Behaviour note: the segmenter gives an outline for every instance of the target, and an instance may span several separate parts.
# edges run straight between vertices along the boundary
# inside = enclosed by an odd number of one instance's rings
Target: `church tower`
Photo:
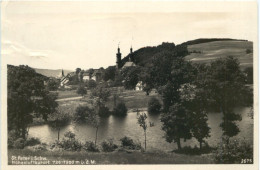
[[[132,45],[130,49],[129,61],[132,62],[133,62],[133,50]]]
[[[116,55],[117,59],[116,63],[118,70],[120,68],[121,64],[121,56],[120,49],[118,46],[118,51]]]
[[[64,77],[64,72],[62,68],[62,77]]]

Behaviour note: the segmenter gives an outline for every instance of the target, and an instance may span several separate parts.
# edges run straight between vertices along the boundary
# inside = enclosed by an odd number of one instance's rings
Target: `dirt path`
[[[84,98],[81,96],[77,97],[73,97],[67,98],[58,99],[55,101],[65,101],[76,100]]]

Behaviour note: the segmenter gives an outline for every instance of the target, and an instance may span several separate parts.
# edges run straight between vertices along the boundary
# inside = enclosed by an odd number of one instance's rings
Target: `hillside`
[[[34,70],[38,73],[48,77],[57,77],[61,76],[62,70],[62,69],[53,70],[49,69],[42,69],[34,68]],[[65,75],[70,72],[74,72],[70,70],[64,70],[64,73]]]
[[[174,43],[162,43],[161,45],[152,47],[147,47],[141,48],[133,52],[132,57],[134,62],[139,65],[143,66],[147,66],[151,64],[153,57],[159,57],[165,53],[170,53],[175,54],[178,56],[185,56],[185,59],[197,63],[208,63],[218,58],[223,57],[232,56],[238,58],[241,64],[241,68],[243,69],[247,67],[253,67],[253,43],[249,41],[243,40],[229,39],[198,39],[186,42],[179,45],[175,45]],[[130,54],[121,60],[123,64],[127,61],[130,56]]]
[[[175,54],[178,56],[184,56],[188,54],[187,52],[186,45],[177,45],[176,47],[174,43],[163,42],[162,44],[157,46],[151,47],[144,47],[137,50],[132,53],[132,57],[134,62],[139,65],[144,66],[150,65],[154,57],[159,57],[165,53],[170,53]],[[129,54],[124,58],[122,60],[122,64],[123,66],[125,62],[128,61],[131,54]]]
[[[197,63],[208,63],[217,58],[222,57],[230,56],[237,57],[239,60],[241,64],[242,69],[253,66],[253,52],[252,54],[253,48],[253,43],[248,41],[239,41],[229,40],[227,41],[218,41],[203,43],[191,45],[188,45],[188,51],[190,54],[185,57],[188,60]]]

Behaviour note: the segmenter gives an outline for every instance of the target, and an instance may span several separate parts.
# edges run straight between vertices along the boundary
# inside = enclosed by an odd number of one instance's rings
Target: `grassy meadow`
[[[209,63],[216,59],[217,58],[229,56],[237,57],[240,62],[241,66],[242,69],[253,66],[253,52],[252,54],[253,48],[253,43],[249,41],[214,41],[216,42],[200,43],[201,44],[188,45],[188,50],[190,53],[189,55],[185,57],[186,59],[196,63]],[[248,48],[251,52],[247,52]]]

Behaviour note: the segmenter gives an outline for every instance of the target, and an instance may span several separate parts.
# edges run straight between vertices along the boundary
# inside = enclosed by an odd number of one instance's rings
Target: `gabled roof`
[[[123,67],[123,68],[127,67],[136,66],[135,63],[129,61],[125,63]]]

